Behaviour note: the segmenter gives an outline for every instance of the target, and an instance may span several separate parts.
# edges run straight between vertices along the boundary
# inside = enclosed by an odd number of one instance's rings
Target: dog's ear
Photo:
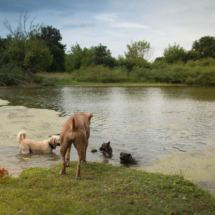
[[[91,122],[91,118],[93,117],[93,114],[89,112],[88,111],[87,115],[89,123]]]
[[[110,145],[110,141],[106,144],[109,146]]]

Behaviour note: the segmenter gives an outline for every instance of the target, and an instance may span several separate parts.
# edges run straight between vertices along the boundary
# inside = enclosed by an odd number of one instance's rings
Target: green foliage
[[[31,72],[44,71],[51,65],[53,57],[50,53],[49,49],[46,46],[45,42],[41,40],[28,40],[25,45],[25,48],[30,51],[25,54],[24,63],[23,65],[25,69],[31,68]]]
[[[128,53],[127,51],[127,53],[125,52],[126,59],[140,58],[141,59],[148,59],[148,55],[149,55],[152,49],[151,50],[150,43],[147,43],[149,42],[143,40],[143,41],[132,42],[131,40],[131,45],[127,44]]]
[[[150,68],[150,63],[144,59],[142,58],[143,59],[139,58],[132,58],[130,59],[125,59],[123,64],[129,72],[133,72],[131,71],[135,68]]]
[[[91,50],[93,54],[92,58],[92,62],[94,66],[101,65],[112,67],[114,67],[115,61],[113,57],[111,57],[111,53],[109,49],[107,49],[107,46],[103,46],[102,44],[97,45],[99,46],[91,47]]]
[[[74,72],[72,75],[75,81],[81,82],[85,82],[104,83],[117,83],[124,82],[128,81],[127,71],[123,68],[111,69],[108,67],[107,67],[100,65],[101,66],[92,67],[82,68],[79,70]]]
[[[158,57],[153,61],[155,62],[159,62],[163,60],[163,57]]]
[[[77,45],[72,46],[68,54],[66,54],[66,62],[65,60],[66,70],[67,72],[71,72],[75,70],[80,69],[80,67],[86,67],[91,65],[92,63],[92,58],[93,54],[92,51],[86,48],[82,49],[78,43],[75,44]]]
[[[22,69],[16,66],[10,65],[3,65],[0,69],[0,86],[9,86],[18,85],[24,83],[26,80],[25,76],[23,76],[23,74]],[[9,69],[7,68],[8,66],[9,68]],[[8,72],[5,72],[6,71]]]
[[[38,40],[33,39],[35,38],[28,38],[24,37],[17,39],[18,38],[13,38],[10,36],[8,36],[5,43],[6,43],[6,48],[4,52],[5,55],[7,55],[8,62],[6,63],[13,62],[14,62],[19,65],[27,72],[31,72],[35,73],[39,71],[44,70],[50,65],[52,61],[52,57],[49,50],[46,45],[44,41]]]
[[[116,61],[111,55],[110,51],[107,47],[100,44],[98,46],[92,47],[89,49],[86,48],[86,46],[83,50],[77,42],[76,45],[72,46],[69,52],[66,56],[66,61],[65,63],[67,72],[71,72],[75,70],[77,70],[81,68],[85,68],[90,66],[94,66],[103,65],[112,68],[116,65]]]
[[[201,55],[199,51],[193,50],[189,50],[186,55],[186,61],[191,60],[199,60],[201,57]]]
[[[189,61],[185,64],[183,63],[169,64],[164,61],[157,61],[153,63],[148,67],[143,64],[143,66],[133,66],[130,72],[123,63],[123,66],[114,67],[113,69],[104,66],[90,67],[82,67],[78,70],[74,70],[71,75],[67,75],[63,74],[62,76],[58,75],[57,78],[56,84],[66,84],[89,83],[159,83],[178,84],[211,85],[215,85],[215,59],[211,58],[206,58],[208,59],[204,59],[193,61]]]
[[[65,71],[65,49],[66,45],[64,45],[61,43],[60,42],[62,39],[62,37],[59,30],[51,26],[46,26],[48,27],[41,27],[41,31],[37,36],[40,40],[44,40],[50,51],[53,58],[52,64],[45,70],[47,71],[56,72],[56,71],[60,72],[61,71]]]
[[[168,48],[165,48],[164,51],[164,59],[167,63],[171,64],[176,63],[181,61],[181,62],[186,60],[186,52],[184,48],[179,46],[180,45],[176,45],[176,43],[172,46],[168,45]]]
[[[202,58],[205,58],[210,57],[215,58],[215,37],[207,36],[203,36],[205,37],[202,37],[198,40],[194,41],[193,46],[192,44],[192,49],[199,52],[200,53]]]

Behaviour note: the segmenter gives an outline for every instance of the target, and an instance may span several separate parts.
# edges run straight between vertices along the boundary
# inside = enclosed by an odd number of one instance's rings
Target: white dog
[[[55,149],[56,149],[57,145],[60,146],[60,137],[58,136],[53,136],[50,138],[46,140],[42,141],[37,141],[28,139],[24,139],[26,138],[26,133],[23,129],[23,131],[20,131],[17,135],[17,141],[20,145],[20,152],[21,154],[38,153],[52,153],[52,150]]]

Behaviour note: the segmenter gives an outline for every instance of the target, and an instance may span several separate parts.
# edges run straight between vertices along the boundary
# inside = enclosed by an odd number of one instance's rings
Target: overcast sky
[[[5,37],[9,32],[2,23],[6,18],[15,29],[18,24],[19,17],[21,9],[28,10],[30,17],[29,22],[36,16],[35,24],[40,23],[46,25],[51,25],[56,28],[59,29],[63,38],[62,43],[67,45],[67,50],[77,42],[82,48],[87,47],[96,46],[100,43],[110,49],[112,56],[117,57],[120,53],[122,56],[127,49],[125,44],[129,44],[133,41],[137,41],[144,40],[150,43],[154,50],[153,58],[162,56],[164,49],[171,45],[178,44],[187,50],[191,49],[193,41],[200,39],[203,36],[215,36],[215,0],[122,0],[32,0],[0,0],[0,36]]]

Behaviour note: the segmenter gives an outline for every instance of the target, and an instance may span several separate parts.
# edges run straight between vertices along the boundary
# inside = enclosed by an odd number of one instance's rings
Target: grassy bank
[[[210,86],[215,86],[215,59],[208,58],[197,61],[188,61],[186,64],[182,63],[172,64],[168,64],[162,61],[153,63],[148,67],[146,68],[142,66],[133,66],[131,70],[123,66],[111,68],[100,66],[81,68],[70,73],[37,73],[38,80],[42,78],[45,85],[75,85],[79,84],[83,85],[96,84],[139,84],[180,84],[187,85]]]
[[[139,82],[141,81],[132,82],[126,81],[128,82],[110,83],[94,82],[90,82],[86,81],[86,82],[77,81],[72,74],[66,73],[39,73],[35,75],[40,79],[43,80],[43,84],[49,86],[63,86],[67,85],[80,86],[104,86],[187,86],[187,84],[176,84],[166,83],[146,82]]]
[[[52,168],[31,168],[27,169],[17,178],[6,177],[0,180],[0,208],[1,214],[96,214],[215,214],[215,199],[208,192],[203,190],[181,176],[177,175],[170,176],[157,173],[148,173],[124,167],[118,167],[100,163],[92,162],[82,165],[82,180],[75,180],[75,174],[77,162],[71,162],[71,167],[66,169],[68,174],[59,176],[60,164]]]

